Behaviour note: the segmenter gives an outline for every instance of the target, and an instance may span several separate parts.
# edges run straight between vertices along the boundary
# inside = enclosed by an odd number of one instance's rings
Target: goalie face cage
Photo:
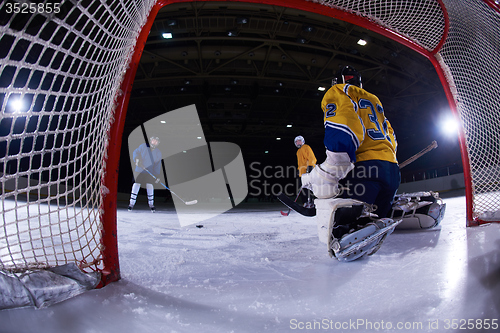
[[[9,0],[0,6],[0,106],[0,166],[1,178],[0,270],[12,271],[60,265],[75,261],[83,270],[97,270],[103,272],[103,284],[119,279],[119,270],[116,231],[116,199],[118,168],[121,140],[128,98],[146,39],[158,11],[163,6],[184,0],[115,0],[111,1],[63,0],[57,9],[41,5],[32,13],[7,13]],[[291,0],[284,2],[278,0],[242,1],[289,7],[326,15],[361,26],[395,40],[427,57],[433,64],[442,82],[453,112],[464,126],[460,138],[467,189],[467,225],[500,219],[496,214],[500,210],[499,189],[499,115],[500,96],[496,90],[499,80],[498,36],[500,32],[498,5],[490,0],[469,0],[467,4],[453,0],[412,0],[403,9],[397,1],[376,2],[365,0]],[[477,67],[489,74],[480,81],[474,80]]]

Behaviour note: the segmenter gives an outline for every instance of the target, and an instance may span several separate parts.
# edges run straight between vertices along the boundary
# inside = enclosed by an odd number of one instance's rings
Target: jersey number
[[[336,115],[336,112],[335,112],[337,108],[336,104],[332,103],[330,103],[326,105],[326,109],[325,116],[327,118],[332,117]]]
[[[384,112],[383,107],[377,104],[376,107],[370,101],[362,98],[359,102],[360,109],[370,109],[371,113],[369,116],[370,122],[374,123],[377,129],[367,129],[367,135],[373,140],[383,140],[385,139],[392,143],[390,136],[387,132],[388,132],[388,128],[387,121],[385,117],[381,128],[378,118],[377,111],[383,116]]]

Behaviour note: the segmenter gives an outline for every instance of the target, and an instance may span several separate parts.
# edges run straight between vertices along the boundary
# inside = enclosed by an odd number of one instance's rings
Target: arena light
[[[319,86],[317,90],[320,91],[325,91],[326,89],[326,88],[321,86],[320,88]]]
[[[172,33],[168,32],[164,32],[166,33],[162,33],[162,37],[165,39],[171,39],[173,37]]]
[[[247,24],[249,20],[247,17],[237,17],[236,19],[236,23],[239,24]]]
[[[367,43],[367,41],[363,39],[359,39],[357,43],[358,45],[365,46]]]
[[[24,108],[25,110],[25,106],[23,100],[20,98],[18,98],[13,100],[9,103],[11,108],[14,113],[17,113],[23,111]]]
[[[441,131],[447,136],[453,136],[457,134],[459,129],[459,124],[457,120],[452,116],[451,115],[446,117],[441,121]]]

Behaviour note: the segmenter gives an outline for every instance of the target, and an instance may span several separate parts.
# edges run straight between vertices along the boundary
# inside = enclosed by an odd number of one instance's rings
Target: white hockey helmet
[[[159,137],[152,136],[151,138],[150,136],[149,142],[150,148],[154,150],[160,143],[160,141]]]
[[[305,144],[305,140],[304,137],[299,135],[300,136],[295,137],[294,142],[295,146],[298,148],[299,148],[303,145]]]

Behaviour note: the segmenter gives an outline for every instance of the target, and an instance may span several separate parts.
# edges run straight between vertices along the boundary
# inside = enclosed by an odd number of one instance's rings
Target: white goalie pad
[[[438,192],[427,191],[429,192],[420,192],[400,194],[395,197],[395,201],[392,207],[391,218],[396,219],[402,219],[402,223],[398,224],[397,230],[428,229],[433,228],[439,225],[443,218],[445,213],[446,205],[439,196]]]
[[[332,223],[335,219],[335,213],[339,208],[343,207],[352,208],[353,205],[364,205],[365,203],[357,200],[349,199],[333,198],[328,199],[315,199],[314,203],[316,208],[316,217],[318,232],[318,237],[321,242],[328,245],[329,243],[329,239],[333,229],[333,223]]]
[[[27,271],[22,273],[13,273],[0,271],[0,310],[5,309],[20,307],[34,306],[38,308],[43,308],[70,298],[80,294],[87,290],[94,289],[101,280],[100,273],[96,272],[92,273],[83,273],[74,263],[43,270],[39,269]]]
[[[403,220],[394,220],[387,218],[383,218],[367,224],[361,228],[353,231],[345,235],[339,240],[333,239],[330,251],[331,256],[335,256],[340,261],[352,261],[367,256],[373,255],[381,246],[383,242]]]
[[[374,207],[363,202],[351,199],[315,199],[318,231],[319,240],[326,244],[329,255],[336,258],[340,261],[352,261],[368,255],[374,254],[380,247],[385,239],[394,229],[401,220],[394,221],[388,218],[380,219],[375,215],[370,213]]]

